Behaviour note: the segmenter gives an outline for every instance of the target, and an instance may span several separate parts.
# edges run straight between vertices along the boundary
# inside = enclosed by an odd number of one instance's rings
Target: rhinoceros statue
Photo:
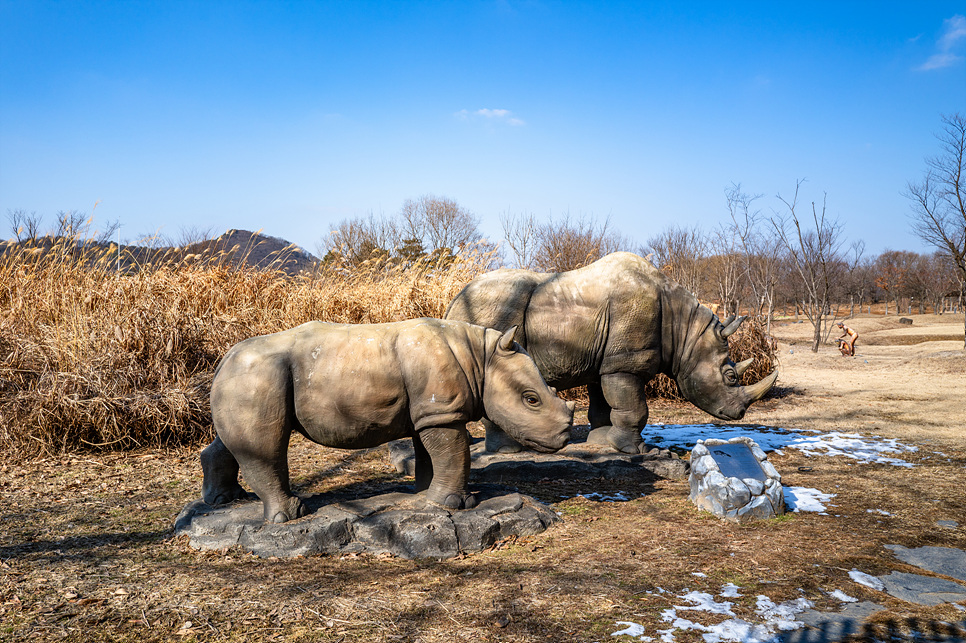
[[[777,371],[752,386],[739,386],[740,377],[753,360],[735,364],[729,357],[728,338],[745,318],[729,318],[723,323],[682,286],[669,279],[646,260],[632,253],[616,252],[580,269],[559,273],[540,273],[524,270],[501,269],[476,277],[452,300],[444,317],[499,329],[517,327],[516,339],[531,355],[549,386],[565,389],[587,384],[589,393],[589,419],[592,429],[588,441],[610,445],[621,452],[636,453],[644,449],[641,433],[649,418],[644,385],[660,372],[674,378],[685,398],[715,417],[728,420],[741,419],[750,404],[764,396],[777,379]],[[523,447],[492,423],[486,423],[486,450],[497,452],[517,452]]]
[[[503,332],[461,322],[425,318],[385,324],[357,325],[311,322],[286,331],[244,340],[230,349],[217,367],[211,389],[211,410],[217,437],[201,454],[204,502],[219,505],[247,495],[238,482],[238,470],[263,502],[265,521],[281,523],[306,515],[305,505],[290,490],[287,451],[292,431],[325,446],[349,449],[373,447],[400,438],[412,437],[416,456],[416,491],[425,491],[426,500],[452,509],[469,508],[477,503],[466,487],[470,464],[467,422],[487,417],[529,448],[549,452],[561,449],[570,437],[574,405],[559,398],[545,383],[531,358],[514,340],[515,328]]]

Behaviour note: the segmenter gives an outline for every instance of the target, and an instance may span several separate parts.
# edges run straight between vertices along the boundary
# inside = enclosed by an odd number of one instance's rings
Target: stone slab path
[[[805,628],[782,634],[782,643],[831,643],[839,641],[850,635],[862,635],[869,617],[884,608],[876,603],[865,601],[860,603],[848,604],[839,612],[824,612],[809,610],[796,617],[805,623]],[[895,598],[917,605],[934,606],[945,602],[960,603],[966,600],[966,585],[944,578],[904,572],[895,571],[876,577],[882,584],[880,590]],[[900,561],[932,573],[966,581],[966,552],[955,548],[933,547],[906,548],[900,545],[885,545]],[[949,634],[939,631],[921,632],[923,640],[940,641],[947,643],[966,643],[961,633],[966,627],[965,620],[959,627],[946,628]]]

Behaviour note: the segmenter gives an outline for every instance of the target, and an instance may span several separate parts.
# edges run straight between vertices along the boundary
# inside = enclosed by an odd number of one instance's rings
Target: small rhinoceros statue
[[[536,450],[550,452],[563,448],[570,436],[574,404],[562,401],[545,383],[531,358],[514,340],[515,328],[502,332],[462,322],[424,318],[394,323],[363,325],[310,322],[283,332],[246,339],[230,349],[217,367],[211,389],[211,410],[217,437],[200,455],[204,473],[203,498],[207,504],[222,504],[247,495],[238,482],[238,470],[263,502],[265,521],[280,523],[306,515],[304,503],[290,490],[287,451],[293,430],[318,444],[345,449],[367,448],[411,436],[416,450],[416,491],[425,491],[426,500],[454,509],[474,507],[475,500],[466,487],[470,464],[468,422],[486,417],[501,426],[518,441]]]
[[[517,326],[516,338],[532,356],[548,384],[561,390],[587,384],[589,395],[589,419],[592,429],[588,441],[609,445],[621,452],[636,453],[644,448],[641,433],[649,418],[644,385],[660,372],[676,380],[682,394],[699,408],[721,419],[740,420],[750,404],[764,396],[777,380],[777,371],[752,386],[739,386],[740,375],[751,365],[752,359],[736,364],[729,357],[728,338],[745,318],[730,318],[723,323],[682,286],[669,279],[645,259],[629,252],[616,252],[577,270],[559,273],[540,273],[524,270],[501,269],[476,277],[452,300],[445,315],[447,319],[462,320],[500,330]],[[523,447],[492,423],[486,421],[486,450],[497,452],[517,452]]]

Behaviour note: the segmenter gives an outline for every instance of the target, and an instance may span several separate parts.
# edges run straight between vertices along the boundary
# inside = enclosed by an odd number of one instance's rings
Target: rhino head
[[[513,338],[518,327],[514,326],[502,334],[492,329],[487,330],[487,355],[484,369],[483,404],[486,417],[506,431],[512,437],[527,447],[540,452],[553,452],[562,448],[570,438],[575,403],[562,400],[556,395],[556,391],[548,387],[533,360]]]
[[[778,375],[777,369],[755,384],[744,386],[740,384],[742,374],[751,366],[753,359],[749,359],[736,364],[729,357],[728,337],[734,333],[745,318],[732,316],[722,322],[704,306],[700,306],[708,315],[693,318],[683,345],[681,359],[674,359],[676,367],[672,374],[684,396],[691,402],[706,412],[720,419],[729,420],[740,420],[749,406],[764,396],[776,382]],[[710,320],[706,324],[702,318],[708,316]]]

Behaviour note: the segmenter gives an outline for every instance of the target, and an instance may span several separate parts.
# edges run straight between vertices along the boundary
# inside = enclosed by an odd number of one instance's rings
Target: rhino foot
[[[287,522],[308,515],[308,511],[303,502],[297,497],[293,496],[284,502],[281,507],[269,507],[266,503],[264,516],[266,522],[278,524]]]
[[[203,493],[203,499],[206,504],[213,506],[225,504],[232,502],[239,499],[247,498],[248,494],[236,481],[233,485],[216,489],[206,489]]]
[[[471,509],[477,505],[478,501],[475,495],[469,493],[465,494],[451,493],[441,500],[433,498],[431,495],[427,495],[426,500],[429,504],[450,510]]]
[[[621,453],[634,454],[645,453],[648,449],[637,431],[629,431],[613,426],[601,426],[590,431],[587,438],[587,443],[608,446]]]

